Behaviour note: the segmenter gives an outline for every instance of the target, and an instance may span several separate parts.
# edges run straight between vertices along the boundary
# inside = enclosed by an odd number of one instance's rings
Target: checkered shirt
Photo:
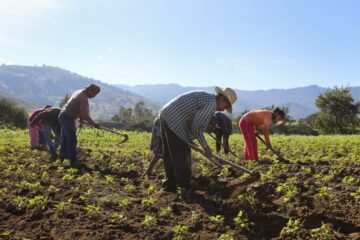
[[[208,145],[205,139],[203,132],[205,132],[210,121],[216,110],[216,95],[201,91],[191,91],[183,94],[175,98],[163,106],[163,107],[160,111],[160,117],[161,121],[164,121],[173,132],[186,143],[190,143],[193,139],[197,139],[203,147],[207,147]]]

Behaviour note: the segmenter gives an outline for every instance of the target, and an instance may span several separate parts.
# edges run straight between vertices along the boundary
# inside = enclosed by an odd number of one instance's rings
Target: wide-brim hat
[[[219,87],[215,87],[215,92],[218,94],[222,95],[227,99],[230,104],[230,105],[227,109],[226,108],[227,112],[232,113],[232,104],[237,100],[237,96],[234,90],[230,88],[227,87],[223,89]]]

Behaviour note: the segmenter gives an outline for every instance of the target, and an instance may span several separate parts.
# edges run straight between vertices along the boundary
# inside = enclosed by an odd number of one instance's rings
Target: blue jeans
[[[39,145],[45,145],[46,144],[46,140],[44,136],[44,132],[39,130]]]
[[[56,149],[55,144],[52,138],[51,139],[52,133],[52,129],[53,129],[51,125],[45,125],[44,123],[44,135],[47,145],[52,156],[56,155]]]
[[[77,142],[76,131],[75,120],[73,119],[69,116],[61,112],[59,116],[59,121],[61,128],[61,134],[62,138],[60,152],[63,158],[67,158],[71,161],[76,161],[76,150]]]

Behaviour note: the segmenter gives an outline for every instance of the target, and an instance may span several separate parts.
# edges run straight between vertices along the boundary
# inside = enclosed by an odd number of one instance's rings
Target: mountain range
[[[91,83],[95,83],[101,87],[101,93],[95,98],[90,100],[91,114],[95,119],[109,119],[118,112],[121,106],[128,107],[133,107],[140,101],[144,101],[147,106],[155,111],[160,108],[158,104],[141,96],[91,78],[88,78],[57,67],[43,66],[39,67],[10,65],[2,65],[0,68],[0,96],[6,97],[5,93],[15,102],[29,111],[31,111],[38,106],[42,106],[49,104],[55,106],[59,104],[66,94],[70,95],[74,91],[85,87]]]
[[[318,111],[315,105],[315,100],[319,95],[328,89],[315,85],[310,85],[310,86],[287,89],[258,90],[254,91],[247,91],[236,89],[234,89],[237,95],[238,99],[233,107],[235,116],[245,110],[257,109],[273,105],[282,107],[284,106],[289,107],[290,115],[295,119],[303,118]],[[138,85],[132,86],[118,84],[116,86],[122,89],[136,93],[161,104],[163,104],[170,100],[175,96],[188,91],[199,90],[204,90],[210,92],[214,92],[214,87],[184,87],[177,84]],[[353,97],[358,100],[360,99],[360,87],[353,87],[352,90]]]
[[[45,66],[29,66],[7,65],[0,65],[0,98],[7,98],[23,107],[29,112],[39,107],[47,104],[58,105],[65,95],[84,87],[92,83],[98,84],[101,88],[101,93],[95,98],[90,100],[91,114],[95,119],[110,119],[113,115],[117,113],[121,106],[128,107],[133,107],[140,101],[144,101],[146,106],[155,112],[165,103],[178,95],[188,91],[197,90],[202,90],[210,92],[214,92],[214,87],[185,87],[178,84],[155,84],[131,86],[122,84],[112,85],[65,70],[57,67]],[[317,111],[315,104],[316,98],[328,89],[315,85],[289,89],[280,89],[249,91],[234,89],[237,93],[238,99],[233,107],[235,116],[245,110],[261,108],[273,105],[289,107],[291,116],[295,119],[303,118]],[[360,87],[353,87],[352,92],[353,96],[356,100],[360,100]]]

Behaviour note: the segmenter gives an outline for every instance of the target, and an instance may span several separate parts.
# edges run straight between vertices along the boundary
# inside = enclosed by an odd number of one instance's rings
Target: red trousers
[[[244,151],[244,159],[247,160],[258,160],[257,142],[255,132],[255,126],[249,122],[246,118],[246,116],[244,116],[240,119],[239,123],[239,127],[241,130],[244,137],[245,142]]]

